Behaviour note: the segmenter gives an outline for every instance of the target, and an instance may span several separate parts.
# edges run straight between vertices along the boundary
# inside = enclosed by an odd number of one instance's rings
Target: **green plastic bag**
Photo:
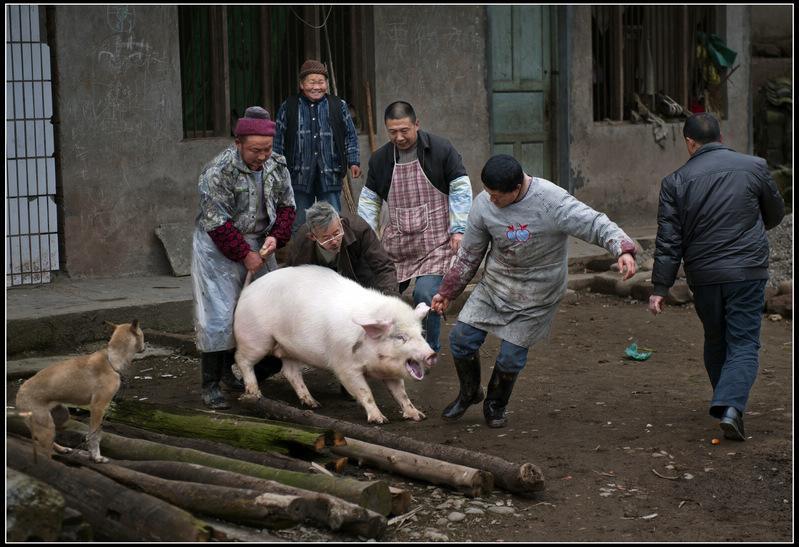
[[[637,343],[633,342],[631,345],[626,348],[625,352],[627,356],[637,361],[644,361],[650,358],[653,352],[651,351],[645,351],[639,352],[638,350]]]
[[[727,69],[732,67],[737,56],[737,52],[728,48],[722,39],[717,35],[698,32],[697,35],[700,42],[707,48],[708,54],[716,66],[722,69]]]

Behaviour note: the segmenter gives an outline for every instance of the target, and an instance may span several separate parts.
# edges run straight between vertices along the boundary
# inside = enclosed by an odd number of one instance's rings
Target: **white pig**
[[[400,298],[387,296],[374,290],[365,288],[327,268],[307,265],[278,269],[254,281],[242,291],[234,314],[234,332],[237,348],[235,360],[242,374],[246,388],[243,397],[262,397],[252,367],[269,353],[283,360],[282,372],[304,405],[314,408],[321,406],[310,394],[302,378],[302,368],[304,364],[333,371],[344,388],[364,407],[369,423],[387,423],[387,419],[378,408],[365,378],[382,379],[401,408],[403,418],[420,421],[426,416],[414,407],[405,391],[404,379],[422,380],[426,368],[435,364],[436,356],[422,335],[421,320],[430,308],[422,302],[415,310]]]

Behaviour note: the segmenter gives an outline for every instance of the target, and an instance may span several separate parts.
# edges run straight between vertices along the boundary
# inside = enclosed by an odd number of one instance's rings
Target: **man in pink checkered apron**
[[[413,295],[414,306],[421,302],[430,304],[460,245],[472,201],[471,183],[464,167],[461,156],[448,140],[420,130],[413,107],[408,102],[398,101],[387,106],[384,119],[390,140],[370,157],[367,181],[359,197],[358,213],[379,234],[380,215],[383,203],[387,204],[387,219],[384,223],[381,241],[386,251],[395,264],[401,294],[415,279]],[[423,322],[427,341],[433,350],[439,351],[440,317],[432,312]]]

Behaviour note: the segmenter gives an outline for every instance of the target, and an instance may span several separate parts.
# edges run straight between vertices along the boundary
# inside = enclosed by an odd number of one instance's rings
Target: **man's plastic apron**
[[[424,172],[418,159],[408,163],[397,164],[395,151],[395,162],[389,194],[387,196],[389,220],[382,237],[382,244],[396,266],[398,283],[423,275],[444,275],[448,270],[454,254],[450,247],[449,238],[449,206],[448,197],[431,184]]]

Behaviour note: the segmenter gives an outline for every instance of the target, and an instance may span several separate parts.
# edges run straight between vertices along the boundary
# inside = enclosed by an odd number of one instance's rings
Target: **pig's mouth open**
[[[422,380],[425,374],[423,365],[420,363],[411,359],[408,359],[405,364],[406,368],[411,376],[416,380]]]

